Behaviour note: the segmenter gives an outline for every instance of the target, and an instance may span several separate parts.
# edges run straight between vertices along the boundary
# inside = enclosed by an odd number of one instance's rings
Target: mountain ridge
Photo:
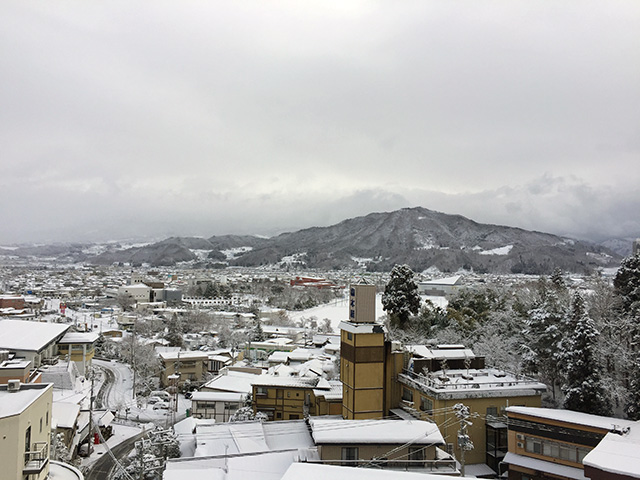
[[[529,231],[522,228],[480,223],[460,215],[447,214],[420,207],[413,207],[387,212],[373,212],[367,215],[351,218],[326,227],[310,227],[267,238],[249,235],[216,235],[209,237],[172,237],[150,244],[126,247],[117,244],[107,245],[99,252],[82,244],[69,244],[68,248],[45,246],[11,250],[16,255],[56,254],[71,261],[93,264],[125,263],[158,266],[169,266],[184,262],[206,266],[234,266],[257,267],[266,265],[326,269],[363,268],[374,271],[389,271],[396,263],[405,263],[418,272],[434,267],[443,272],[451,272],[465,269],[483,273],[517,273],[548,274],[556,268],[577,273],[590,273],[594,268],[618,266],[621,256],[611,250],[595,244],[537,231]]]

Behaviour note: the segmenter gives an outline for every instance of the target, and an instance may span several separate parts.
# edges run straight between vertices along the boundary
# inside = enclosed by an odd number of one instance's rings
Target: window
[[[31,451],[31,426],[28,426],[25,432],[25,451]]]
[[[421,396],[420,410],[429,413],[427,414],[432,414],[433,406],[433,401],[427,397]]]
[[[281,389],[277,389],[276,392],[276,398],[283,398],[283,390]]]
[[[43,419],[41,416],[39,424],[39,429],[40,433],[42,432],[43,424]]]
[[[402,395],[402,399],[408,402],[413,402],[413,391],[405,387],[403,387]]]
[[[342,455],[343,465],[355,465],[358,458],[358,447],[342,447]]]
[[[349,341],[350,339],[350,342],[353,338],[353,336],[351,332],[347,332],[347,337]]]
[[[527,452],[539,454],[549,457],[577,463],[581,463],[583,458],[591,450],[587,448],[577,447],[577,446],[549,440],[530,437],[526,437],[526,442],[525,449]]]
[[[276,412],[276,419],[282,419],[282,412]]]
[[[486,411],[486,415],[489,416],[497,416],[498,412],[497,411],[497,407],[493,406],[489,407],[487,407]]]
[[[299,419],[299,415],[297,414],[290,414],[289,417],[290,420],[295,420]]]
[[[257,387],[256,391],[256,395],[267,396],[268,394],[268,389],[265,387]]]
[[[527,437],[526,442],[526,451],[531,453],[542,454],[542,442],[538,439]]]
[[[424,467],[424,461],[425,457],[424,450],[427,447],[409,447],[409,454],[410,466],[415,466]]]

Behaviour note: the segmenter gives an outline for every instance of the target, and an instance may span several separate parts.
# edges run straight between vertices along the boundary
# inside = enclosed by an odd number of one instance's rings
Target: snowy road
[[[104,382],[99,394],[104,407],[117,412],[116,417],[144,423],[151,422],[163,426],[169,426],[173,420],[171,412],[164,410],[153,410],[152,406],[146,404],[146,398],[140,397],[134,400],[133,393],[133,372],[128,364],[112,361],[93,359],[94,364],[105,371]],[[178,410],[175,416],[175,421],[185,418],[186,409],[191,407],[191,401],[179,394]]]

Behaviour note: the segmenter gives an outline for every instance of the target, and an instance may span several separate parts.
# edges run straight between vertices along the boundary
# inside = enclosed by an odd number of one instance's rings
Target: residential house
[[[193,351],[180,351],[176,352],[166,352],[160,353],[161,366],[160,383],[162,387],[172,386],[172,382],[169,377],[173,375],[179,375],[178,386],[183,386],[186,382],[195,385],[201,385],[206,381],[206,377],[208,373],[209,358],[207,352]]]
[[[203,392],[227,392],[242,393],[248,396],[253,392],[252,383],[256,377],[262,373],[262,369],[252,369],[251,371],[239,370],[235,368],[227,367],[220,371],[218,375],[204,384],[199,390]]]
[[[270,375],[261,375],[252,380],[253,407],[255,412],[259,411],[265,413],[269,420],[294,420],[304,418],[308,415],[314,415],[334,413],[341,408],[341,396],[336,395],[336,385],[320,377],[281,377]]]
[[[75,452],[76,445],[72,445],[78,428],[78,419],[81,408],[77,403],[63,402],[53,402],[52,413],[53,423],[52,428],[57,437],[59,433],[60,439],[56,438],[56,441],[62,441],[70,452]]]
[[[363,467],[388,467],[406,469],[417,469],[448,474],[458,474],[455,459],[440,448],[444,446],[445,442],[437,426],[431,422],[416,420],[346,420],[340,417],[310,417],[309,423],[314,441],[318,448],[321,463]]]
[[[196,418],[205,419],[214,419],[218,422],[227,422],[239,408],[243,407],[247,396],[242,393],[220,392],[207,392],[201,391],[192,393],[191,401],[192,401],[191,415]]]
[[[51,414],[53,399],[52,392],[54,387],[50,384],[23,384],[17,380],[10,380],[7,385],[0,385],[0,449],[0,462],[3,480],[46,480],[49,475],[49,446],[51,427]]]

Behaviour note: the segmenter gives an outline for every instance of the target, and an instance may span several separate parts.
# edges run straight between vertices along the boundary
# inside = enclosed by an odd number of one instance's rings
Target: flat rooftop
[[[480,397],[527,396],[540,394],[546,391],[546,385],[533,379],[521,375],[517,375],[494,369],[488,368],[486,369],[466,369],[439,371],[431,372],[427,374],[418,374],[405,370],[399,377],[401,382],[437,397],[451,399],[463,399],[471,396],[475,398]]]

